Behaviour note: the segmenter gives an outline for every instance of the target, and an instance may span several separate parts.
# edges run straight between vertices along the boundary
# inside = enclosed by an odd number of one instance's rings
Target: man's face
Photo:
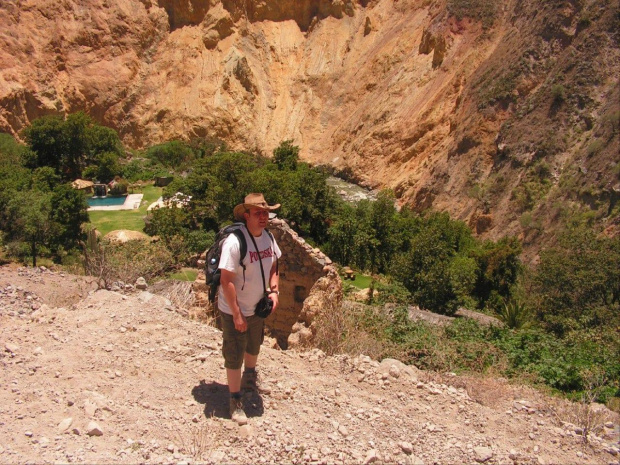
[[[267,225],[269,216],[269,211],[258,208],[252,207],[249,211],[244,214],[246,221],[247,226],[252,229],[260,228],[264,229]]]

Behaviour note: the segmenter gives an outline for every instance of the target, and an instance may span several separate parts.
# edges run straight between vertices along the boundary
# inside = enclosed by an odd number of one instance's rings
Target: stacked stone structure
[[[280,285],[280,308],[266,320],[266,328],[270,335],[275,338],[280,348],[287,349],[290,345],[311,344],[314,320],[328,302],[331,308],[338,308],[342,298],[342,282],[331,260],[317,248],[311,246],[281,219],[270,220],[269,228],[278,243],[283,255],[279,261]],[[200,272],[194,284],[197,304],[209,315],[218,318],[214,306],[208,301],[204,273]],[[204,258],[198,261],[204,267]]]

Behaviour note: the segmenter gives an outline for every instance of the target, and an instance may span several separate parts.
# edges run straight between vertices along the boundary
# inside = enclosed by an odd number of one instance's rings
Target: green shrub
[[[587,386],[587,372],[598,367],[605,373],[609,388],[617,387],[620,379],[620,361],[617,343],[600,344],[589,338],[574,337],[569,340],[561,340],[539,329],[529,329],[517,332],[511,331],[502,331],[495,339],[495,343],[509,356],[510,366],[506,373],[511,376],[520,376],[526,372],[537,376],[539,381],[553,388],[566,393],[580,394]]]
[[[564,86],[560,84],[556,84],[552,86],[551,93],[553,101],[554,104],[558,105],[562,103],[566,100],[566,90]]]
[[[377,305],[383,305],[389,303],[393,303],[401,305],[408,304],[411,300],[411,294],[402,284],[395,280],[383,280],[374,282],[374,288],[377,292],[377,295],[374,301]]]
[[[84,263],[86,274],[102,279],[106,286],[110,286],[113,282],[118,281],[134,284],[138,277],[143,277],[148,281],[164,276],[174,269],[176,265],[176,258],[162,242],[149,242],[137,240],[133,240],[125,243],[118,243],[106,241],[99,243],[91,241],[85,252]]]
[[[528,211],[533,209],[541,199],[545,197],[551,187],[551,183],[546,179],[542,181],[537,179],[533,179],[518,186],[513,190],[511,199],[515,202],[520,212],[521,211]]]
[[[573,330],[601,327],[609,325],[620,326],[620,254],[620,237],[610,238],[599,235],[588,226],[582,225],[570,229],[561,236],[557,246],[542,251],[540,255],[540,263],[533,277],[534,281],[529,297],[532,303],[532,308],[536,308],[538,317],[549,331],[561,336]]]
[[[123,195],[127,194],[129,186],[129,185],[128,181],[122,179],[117,181],[112,185],[112,186],[109,191],[109,195],[117,196],[119,195]]]
[[[183,142],[179,141],[172,141],[150,147],[146,152],[146,157],[158,163],[167,168],[177,171],[181,171],[187,168],[191,162],[195,157],[191,148]]]
[[[513,299],[501,306],[498,315],[500,319],[509,329],[519,329],[528,327],[531,323],[533,318],[533,314],[523,301]]]
[[[213,231],[195,230],[189,232],[186,239],[187,245],[187,249],[189,253],[201,253],[207,250],[214,243],[215,239],[215,234]]]
[[[131,182],[142,181],[149,181],[158,176],[167,177],[171,175],[169,170],[168,170],[161,164],[148,159],[139,158],[132,160],[121,168],[123,178],[127,179]]]
[[[459,306],[467,303],[468,292],[472,287],[477,272],[475,263],[466,257],[475,244],[471,232],[464,223],[451,220],[447,214],[432,214],[427,217],[419,218],[410,231],[412,235],[407,244],[408,250],[397,255],[393,262],[391,272],[411,293],[413,301],[423,308],[449,315],[454,314]]]
[[[299,161],[299,147],[294,145],[292,140],[287,140],[280,143],[280,144],[273,152],[273,159],[279,170],[295,170]]]
[[[514,237],[505,237],[495,243],[491,241],[486,241],[471,253],[477,263],[477,278],[473,295],[478,304],[478,308],[487,308],[496,311],[504,301],[511,298],[517,281],[523,270],[521,262],[519,257],[522,251],[521,243]]]
[[[482,25],[486,29],[492,26],[496,18],[498,5],[496,0],[448,0],[447,5],[448,12],[459,20],[465,17],[469,17],[481,21]]]

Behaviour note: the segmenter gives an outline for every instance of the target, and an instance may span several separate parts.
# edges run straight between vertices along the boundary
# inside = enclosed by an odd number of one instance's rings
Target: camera
[[[271,313],[273,309],[273,302],[266,293],[258,302],[255,308],[255,315],[261,318],[267,318]]]

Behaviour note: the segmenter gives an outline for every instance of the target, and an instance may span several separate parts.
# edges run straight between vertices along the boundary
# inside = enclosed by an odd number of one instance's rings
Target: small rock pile
[[[27,289],[20,285],[15,285],[9,284],[5,286],[0,286],[0,315],[17,316],[23,319],[40,308],[43,304],[42,299],[33,291],[31,286]],[[54,273],[43,266],[35,268],[20,267],[17,271],[18,275],[26,278],[34,284],[41,284],[45,281],[45,276]],[[60,275],[64,278],[64,273]]]

